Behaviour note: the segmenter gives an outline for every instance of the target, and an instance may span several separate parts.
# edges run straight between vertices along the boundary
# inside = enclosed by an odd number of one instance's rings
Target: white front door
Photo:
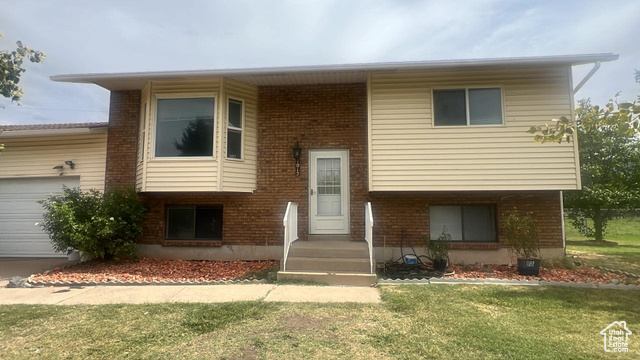
[[[309,234],[349,234],[349,201],[348,150],[310,150],[310,167]]]

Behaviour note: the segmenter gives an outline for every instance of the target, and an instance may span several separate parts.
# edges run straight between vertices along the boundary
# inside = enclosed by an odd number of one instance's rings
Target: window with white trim
[[[213,156],[214,142],[214,129],[215,97],[195,97],[191,98],[157,98],[156,113],[155,146],[155,157],[192,157]]]
[[[227,158],[236,159],[242,159],[243,143],[244,104],[242,100],[228,99],[228,104],[227,115],[228,119],[227,132]]]
[[[433,104],[434,126],[467,126],[490,125],[503,125],[502,89],[498,87],[488,87],[484,88],[467,88],[445,89],[433,89]]]
[[[454,206],[449,205],[445,206],[429,206],[430,220],[430,235],[432,240],[438,239],[445,230],[450,234],[453,241],[477,241],[482,242],[497,241],[497,228],[495,216],[495,206],[491,205],[472,205]]]

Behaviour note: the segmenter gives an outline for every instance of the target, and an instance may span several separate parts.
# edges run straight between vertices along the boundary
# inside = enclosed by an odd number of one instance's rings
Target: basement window
[[[433,91],[433,113],[435,126],[468,126],[491,125],[503,125],[503,119],[502,92],[500,87],[488,87],[486,88],[435,89]]]
[[[495,213],[495,206],[491,205],[467,205],[463,206],[429,206],[430,220],[430,234],[432,241],[441,236],[445,228],[450,235],[453,241],[487,242],[492,241],[497,241],[497,229]]]
[[[222,240],[223,210],[222,206],[169,206],[167,209],[167,215],[166,238],[172,240]]]
[[[213,156],[214,140],[214,127],[215,99],[211,97],[194,97],[192,98],[166,98],[158,99],[156,107],[157,115],[155,138],[155,157],[194,157]]]

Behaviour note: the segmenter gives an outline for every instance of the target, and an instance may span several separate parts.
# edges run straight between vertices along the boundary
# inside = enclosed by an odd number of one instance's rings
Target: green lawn
[[[616,245],[604,245],[595,243],[580,235],[578,231],[567,220],[565,229],[567,240],[567,254],[578,257],[582,261],[590,265],[599,265],[640,274],[640,218],[612,219],[607,227],[606,240],[619,243]]]
[[[625,320],[634,334],[630,338],[630,353],[619,358],[640,358],[640,318],[640,292],[593,289],[429,285],[421,286],[382,287],[384,304],[367,305],[353,304],[295,304],[252,302],[221,304],[169,304],[90,306],[0,306],[0,355],[3,359],[60,358],[116,358],[155,359],[208,358],[229,359],[278,358],[321,358],[412,359],[435,358],[470,359],[508,359],[517,358],[550,359],[579,358],[589,359],[612,358],[602,348],[601,330],[613,321]]]

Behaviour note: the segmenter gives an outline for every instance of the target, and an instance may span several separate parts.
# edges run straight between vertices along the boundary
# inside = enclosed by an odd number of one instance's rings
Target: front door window
[[[317,192],[318,196],[317,207],[317,215],[341,215],[342,211],[341,206],[341,158],[317,158]]]

